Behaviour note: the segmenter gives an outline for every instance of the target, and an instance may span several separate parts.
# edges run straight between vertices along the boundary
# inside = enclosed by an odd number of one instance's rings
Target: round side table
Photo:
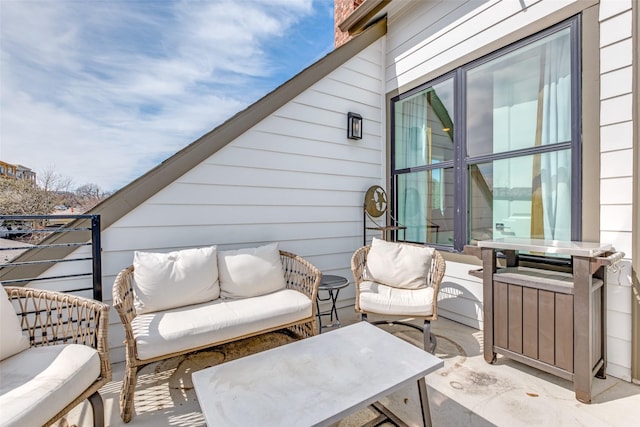
[[[348,286],[349,282],[345,277],[334,275],[325,275],[323,274],[321,282],[318,289],[318,293],[316,301],[317,313],[320,334],[323,330],[321,329],[336,326],[340,326],[340,322],[338,316],[336,304],[340,289],[342,289]],[[319,303],[322,301],[331,301],[331,307],[329,310],[322,312],[320,310]],[[322,326],[322,316],[329,316],[332,323]],[[326,291],[329,295],[323,299],[320,295],[320,291]],[[333,323],[334,319],[335,315],[335,323]]]

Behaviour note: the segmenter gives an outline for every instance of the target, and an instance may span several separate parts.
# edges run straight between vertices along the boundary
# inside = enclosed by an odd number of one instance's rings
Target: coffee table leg
[[[426,386],[426,382],[424,376],[417,381],[418,385],[419,396],[421,404],[422,413],[423,421],[423,425],[426,427],[431,427],[432,425],[430,412],[428,399]]]

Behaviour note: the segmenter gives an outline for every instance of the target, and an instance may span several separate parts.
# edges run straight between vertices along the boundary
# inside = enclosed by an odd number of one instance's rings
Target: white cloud
[[[182,1],[143,2],[122,0],[107,2],[1,0],[0,5],[1,42],[0,160],[22,164],[39,172],[53,166],[57,172],[73,178],[76,185],[94,182],[106,190],[114,190],[136,178],[264,94],[265,85],[273,88],[282,82],[269,80],[279,65],[279,58],[269,57],[268,42],[285,34],[294,24],[314,14],[312,0]],[[309,61],[316,59],[319,52],[309,52]],[[301,69],[290,70],[289,78]]]

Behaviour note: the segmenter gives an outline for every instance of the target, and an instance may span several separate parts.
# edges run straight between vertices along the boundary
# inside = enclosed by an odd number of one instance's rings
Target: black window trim
[[[394,97],[390,98],[390,169],[391,187],[389,193],[389,210],[391,215],[397,219],[398,200],[396,192],[398,175],[429,170],[454,168],[454,239],[452,247],[428,242],[424,244],[449,252],[460,252],[469,241],[468,237],[469,207],[469,180],[468,166],[493,161],[571,149],[571,240],[580,241],[582,233],[582,105],[581,41],[581,15],[576,15],[550,27],[470,62]],[[471,157],[466,157],[466,76],[468,71],[490,61],[517,50],[566,28],[570,28],[571,60],[571,141]],[[453,79],[454,101],[454,155],[453,160],[427,165],[399,169],[395,169],[395,107],[398,102],[449,79]]]

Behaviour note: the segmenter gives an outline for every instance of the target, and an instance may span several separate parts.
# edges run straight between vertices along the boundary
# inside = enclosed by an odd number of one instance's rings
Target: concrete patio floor
[[[431,327],[438,340],[436,355],[444,360],[446,366],[426,377],[433,425],[438,426],[628,426],[640,423],[640,386],[611,377],[593,380],[593,404],[583,404],[575,399],[572,383],[502,357],[493,365],[487,364],[482,357],[482,332],[440,317]],[[205,422],[190,381],[191,371],[199,369],[197,363],[182,368],[176,364],[160,362],[143,369],[139,376],[136,392],[136,414],[130,424],[123,424],[119,416],[118,399],[123,376],[124,362],[113,365],[113,381],[102,389],[108,426],[154,427],[161,426],[204,426]],[[400,390],[380,401],[410,425],[419,425],[419,409],[417,386]],[[57,425],[62,427],[92,425],[86,419],[91,414],[88,404],[82,404]],[[421,342],[420,332],[405,327],[384,325],[383,328],[419,346]],[[370,410],[365,409],[341,421],[337,426],[348,427],[364,424],[376,415]],[[343,326],[360,320],[351,305],[339,310],[340,319]],[[331,333],[332,328],[326,328],[322,333]]]

